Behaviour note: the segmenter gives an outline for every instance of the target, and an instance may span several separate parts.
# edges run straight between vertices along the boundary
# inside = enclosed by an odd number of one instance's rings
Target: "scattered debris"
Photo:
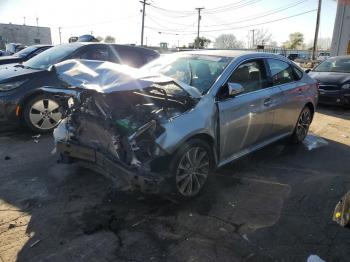
[[[35,143],[38,143],[41,136],[39,133],[38,135],[36,135],[32,136],[33,139]]]
[[[5,155],[4,160],[10,160],[12,158],[10,156],[6,156]]]
[[[243,234],[242,237],[243,239],[249,242],[250,242],[250,241],[246,234]]]
[[[348,226],[349,228],[350,226],[350,191],[344,195],[344,196],[337,204],[334,211],[333,216],[333,221],[334,221],[344,227]]]
[[[235,203],[233,202],[229,202],[228,204],[232,207],[234,208],[235,207]]]
[[[12,223],[10,223],[8,227],[8,229],[11,229],[16,227],[16,224]]]
[[[327,262],[325,261],[318,256],[316,255],[310,255],[307,260],[307,262]]]
[[[320,137],[313,135],[307,135],[307,136],[303,142],[307,149],[310,151],[314,149],[328,145],[328,142],[324,139]]]
[[[29,246],[31,247],[31,248],[38,244],[41,240],[39,240],[41,239],[37,240]]]

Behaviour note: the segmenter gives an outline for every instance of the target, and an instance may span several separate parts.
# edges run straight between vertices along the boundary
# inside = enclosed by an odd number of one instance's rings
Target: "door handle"
[[[265,99],[263,103],[265,107],[266,106],[270,106],[272,103],[272,99],[270,98],[266,98],[268,99]]]

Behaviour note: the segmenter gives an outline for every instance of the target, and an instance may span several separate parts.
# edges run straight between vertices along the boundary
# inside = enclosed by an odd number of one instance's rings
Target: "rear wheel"
[[[52,97],[47,95],[39,95],[31,99],[25,104],[23,114],[23,118],[26,125],[31,131],[38,133],[43,133],[50,132],[58,125],[61,120],[62,116],[61,112],[59,110],[60,107],[59,102]]]
[[[190,198],[198,195],[206,183],[207,180],[213,169],[214,165],[214,159],[213,155],[212,150],[208,144],[201,140],[195,139],[188,142],[177,151],[171,162],[171,166],[174,179],[173,180],[175,187],[176,195],[182,198]]]
[[[292,136],[292,142],[296,143],[300,143],[304,140],[307,135],[312,119],[312,113],[309,107],[307,105],[302,111],[299,116],[298,120],[296,124],[294,132]]]

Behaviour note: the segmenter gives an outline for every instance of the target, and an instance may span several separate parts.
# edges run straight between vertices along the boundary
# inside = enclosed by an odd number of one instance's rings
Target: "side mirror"
[[[244,89],[242,85],[238,83],[229,83],[227,84],[228,88],[228,94],[230,97],[235,96],[244,92]]]
[[[308,69],[306,69],[305,72],[307,74],[312,71],[311,70],[310,68]]]

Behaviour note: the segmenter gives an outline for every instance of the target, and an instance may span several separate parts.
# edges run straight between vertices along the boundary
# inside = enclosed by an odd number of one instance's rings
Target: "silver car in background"
[[[61,161],[68,163],[81,162],[98,170],[112,178],[121,177],[133,188],[145,192],[160,193],[169,191],[183,198],[193,197],[199,193],[214,170],[232,161],[285,137],[290,137],[295,144],[303,141],[306,136],[314,114],[318,97],[317,83],[292,62],[285,58],[273,54],[210,50],[179,53],[163,57],[152,62],[139,71],[131,70],[119,65],[92,65],[88,63],[70,61],[69,70],[64,70],[66,65],[56,67],[59,77],[71,87],[69,91],[56,90],[56,94],[61,93],[69,96],[72,90],[76,90],[67,116],[56,129],[54,133],[57,148]],[[84,67],[78,71],[83,63]]]

